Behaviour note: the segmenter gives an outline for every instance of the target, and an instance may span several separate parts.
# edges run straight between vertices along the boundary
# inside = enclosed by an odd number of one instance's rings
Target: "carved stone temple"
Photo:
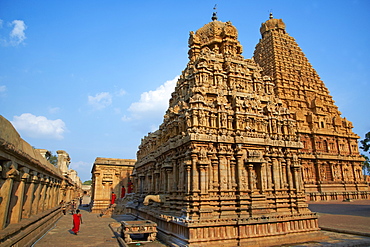
[[[308,199],[316,200],[368,199],[370,195],[362,174],[362,158],[359,153],[357,139],[360,137],[352,132],[352,123],[345,118],[340,117],[341,113],[338,109],[324,84],[293,38],[286,33],[285,25],[281,19],[274,19],[271,15],[269,20],[262,24],[261,29],[262,38],[255,48],[254,60],[263,68],[262,75],[270,76],[275,86],[275,94],[287,106],[297,123],[298,131],[303,147],[300,151],[300,159],[305,190]]]
[[[93,165],[91,173],[92,173],[92,183],[91,187],[92,199],[91,212],[96,213],[102,213],[100,212],[110,206],[111,198],[111,193],[114,192],[118,198],[122,198],[122,186],[126,186],[129,182],[131,174],[135,164],[136,160],[132,159],[123,159],[105,158],[97,157]]]
[[[175,246],[266,246],[284,243],[304,242],[320,238],[317,217],[307,208],[305,191],[317,195],[336,191],[339,198],[349,191],[366,196],[365,185],[361,176],[361,160],[357,146],[357,136],[351,130],[352,126],[350,122],[342,118],[328,91],[292,37],[287,34],[282,20],[272,18],[261,25],[262,38],[256,49],[253,59],[245,59],[242,55],[242,47],[237,38],[237,29],[229,22],[220,22],[214,14],[212,21],[195,32],[190,32],[189,45],[189,61],[178,81],[163,122],[157,131],[149,134],[141,141],[133,174],[136,195],[155,197],[147,206],[140,205],[130,208],[132,212],[157,223],[158,236]]]

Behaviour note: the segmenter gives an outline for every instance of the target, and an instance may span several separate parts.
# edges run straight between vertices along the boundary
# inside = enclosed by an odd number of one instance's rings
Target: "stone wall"
[[[48,162],[42,154],[22,139],[9,121],[0,115],[0,199],[0,245],[9,246],[16,244],[24,246],[41,236],[48,228],[60,215],[60,201],[63,200],[68,202],[79,195],[79,189],[71,179],[62,175],[61,171]]]
[[[91,187],[92,199],[91,211],[95,213],[101,213],[101,211],[109,207],[112,193],[113,192],[115,193],[118,200],[121,196],[122,186],[126,186],[126,194],[128,191],[128,186],[130,179],[131,174],[136,160],[132,159],[124,159],[102,158],[97,157],[95,161],[92,170],[92,183]]]
[[[307,208],[304,190],[301,151],[303,147],[298,134],[298,123],[293,117],[286,105],[276,96],[271,78],[262,74],[262,68],[252,59],[246,59],[241,55],[242,47],[237,39],[237,29],[229,22],[221,22],[215,19],[195,32],[190,32],[189,45],[189,61],[178,81],[169,103],[169,107],[158,130],[143,138],[137,154],[137,160],[133,174],[136,194],[142,196],[159,195],[160,201],[151,202],[147,205],[142,205],[137,197],[138,204],[129,209],[145,218],[155,221],[158,225],[159,235],[167,242],[175,243],[181,246],[212,246],[271,245],[280,241],[287,243],[312,240],[320,238],[316,215]]]
[[[293,117],[297,122],[298,131],[303,147],[299,155],[302,166],[302,173],[306,194],[308,200],[332,200],[355,199],[370,199],[369,189],[362,173],[362,165],[363,159],[359,152],[357,141],[359,136],[352,132],[353,124],[342,116],[329,93],[329,91],[296,42],[286,31],[284,22],[280,19],[276,19],[271,15],[269,20],[262,24],[260,29],[262,37],[255,50],[254,59],[263,69],[262,74],[271,78],[275,86],[274,90],[277,96],[287,106]]]

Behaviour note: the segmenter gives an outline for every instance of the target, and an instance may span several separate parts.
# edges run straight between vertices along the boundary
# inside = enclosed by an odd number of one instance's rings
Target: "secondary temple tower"
[[[272,74],[268,76],[254,59],[246,59],[241,55],[242,47],[237,39],[237,29],[229,22],[220,22],[214,14],[212,21],[195,32],[190,32],[189,45],[189,61],[178,81],[169,103],[169,107],[158,130],[145,137],[140,145],[133,175],[136,193],[140,195],[158,195],[155,203],[130,209],[143,217],[157,222],[160,236],[167,241],[183,246],[216,246],[272,245],[279,241],[286,243],[302,242],[317,239],[319,235],[317,217],[309,210],[305,201],[301,152],[305,145],[299,139],[300,122],[293,118],[286,102],[276,97],[275,80]]]
[[[288,108],[296,122],[303,147],[299,152],[300,161],[302,166],[303,178],[306,193],[309,200],[367,199],[369,195],[368,187],[364,180],[362,173],[362,158],[359,153],[357,139],[360,137],[352,132],[352,123],[346,119],[342,117],[328,90],[293,38],[286,33],[284,22],[280,19],[274,19],[271,13],[269,20],[262,24],[260,30],[262,38],[255,48],[254,59],[262,68],[262,75],[272,77],[272,82],[275,86],[275,94]]]

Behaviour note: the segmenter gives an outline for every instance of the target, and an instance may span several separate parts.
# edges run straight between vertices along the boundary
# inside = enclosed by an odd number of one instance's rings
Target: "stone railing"
[[[77,197],[79,192],[78,185],[69,178],[62,175],[61,171],[46,160],[39,152],[21,138],[9,121],[0,116],[0,216],[0,246],[26,246],[43,234],[61,215],[60,205],[62,201],[67,202]]]

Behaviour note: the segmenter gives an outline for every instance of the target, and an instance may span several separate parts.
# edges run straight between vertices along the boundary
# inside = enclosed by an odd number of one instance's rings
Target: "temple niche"
[[[263,72],[261,66],[253,59],[246,59],[241,55],[242,47],[237,38],[238,32],[231,22],[220,22],[214,14],[212,21],[195,32],[190,32],[189,45],[189,61],[178,81],[169,103],[169,107],[158,130],[143,138],[137,154],[137,161],[133,172],[134,186],[136,195],[146,197],[144,203],[131,208],[131,212],[158,223],[158,235],[167,242],[181,246],[247,246],[267,246],[282,243],[304,242],[320,238],[317,217],[307,207],[303,179],[306,173],[314,172],[302,169],[302,164],[311,163],[301,157],[304,146],[299,137],[300,122],[290,110],[287,103],[276,96],[275,79]],[[310,175],[312,179],[316,179],[315,175]]]
[[[92,198],[91,212],[96,213],[100,213],[106,209],[110,206],[112,191],[116,194],[117,198],[121,198],[122,186],[125,186],[128,190],[127,186],[129,183],[131,174],[136,160],[132,159],[125,159],[103,158],[96,158],[91,171],[92,175],[92,183],[91,188]]]
[[[316,201],[323,200],[363,199],[368,199],[370,194],[362,173],[362,158],[359,152],[357,140],[360,137],[352,132],[353,124],[341,115],[328,90],[294,39],[286,33],[285,25],[281,19],[274,19],[271,13],[269,20],[263,23],[260,30],[262,38],[255,48],[254,59],[263,69],[262,75],[270,77],[275,86],[275,94],[287,106],[293,117],[297,122],[298,131],[303,147],[299,152],[303,173],[303,180],[307,199]]]
[[[68,153],[63,150],[59,150],[55,152],[58,154],[58,161],[57,166],[61,171],[64,176],[68,175],[70,162],[70,158]]]

